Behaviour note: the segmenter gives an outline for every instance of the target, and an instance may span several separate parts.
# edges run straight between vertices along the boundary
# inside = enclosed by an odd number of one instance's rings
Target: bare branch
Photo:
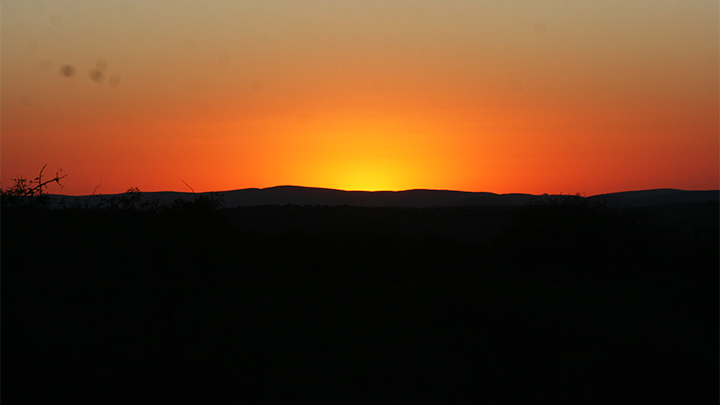
[[[187,183],[184,180],[180,179],[184,184],[190,188],[193,194],[195,194],[195,192],[193,188]]]
[[[43,193],[43,187],[47,187],[47,185],[53,182],[55,182],[62,187],[63,187],[59,180],[60,180],[66,177],[68,175],[58,176],[56,173],[56,177],[53,178],[44,182],[41,181],[42,171],[42,169],[40,174],[36,180],[38,181],[38,185],[30,189],[33,191],[38,191],[40,195],[41,194]]]

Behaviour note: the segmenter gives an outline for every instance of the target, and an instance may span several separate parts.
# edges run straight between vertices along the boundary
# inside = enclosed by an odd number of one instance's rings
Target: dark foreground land
[[[718,354],[718,202],[675,204],[625,210],[570,197],[521,207],[369,208],[314,206],[273,206],[218,209],[207,199],[161,207],[116,204],[112,207],[51,209],[22,204],[2,208],[2,399],[4,403],[258,403],[312,401],[324,403],[675,403],[718,404]]]

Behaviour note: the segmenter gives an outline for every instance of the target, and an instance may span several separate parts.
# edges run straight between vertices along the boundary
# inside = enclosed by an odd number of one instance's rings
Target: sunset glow
[[[7,0],[1,3],[1,171],[3,187],[19,174],[32,179],[42,166],[65,173],[63,194],[118,193],[137,186],[141,191],[189,191],[184,181],[197,192],[291,185],[358,190],[448,189],[502,193],[602,193],[653,188],[718,189],[720,185],[719,3],[713,0],[577,1],[325,1],[121,1]]]

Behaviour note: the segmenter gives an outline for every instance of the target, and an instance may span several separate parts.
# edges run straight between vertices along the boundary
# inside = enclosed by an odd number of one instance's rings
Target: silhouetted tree
[[[14,183],[12,186],[5,188],[0,188],[0,199],[3,208],[8,206],[21,205],[46,206],[49,202],[45,189],[52,183],[57,183],[62,188],[60,181],[68,175],[60,175],[61,170],[58,170],[53,178],[43,181],[43,173],[47,165],[46,163],[41,169],[38,176],[34,180],[29,180],[21,176],[13,179]]]

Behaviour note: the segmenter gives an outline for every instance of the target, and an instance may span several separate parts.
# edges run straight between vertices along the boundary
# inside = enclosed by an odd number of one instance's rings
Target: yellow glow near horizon
[[[401,190],[410,188],[408,168],[404,165],[398,165],[395,161],[378,159],[378,160],[349,159],[342,161],[338,161],[334,167],[330,165],[330,172],[327,180],[327,184],[337,184],[337,189],[350,190],[374,191]]]
[[[338,113],[332,116],[323,116],[302,125],[294,124],[278,130],[283,138],[282,146],[275,144],[266,146],[267,159],[276,161],[276,167],[291,168],[285,174],[283,184],[298,184],[349,190],[377,191],[382,190],[399,190],[422,187],[427,181],[435,176],[432,172],[439,169],[428,164],[428,156],[448,148],[428,124],[420,125],[407,118],[388,119],[381,117]]]

